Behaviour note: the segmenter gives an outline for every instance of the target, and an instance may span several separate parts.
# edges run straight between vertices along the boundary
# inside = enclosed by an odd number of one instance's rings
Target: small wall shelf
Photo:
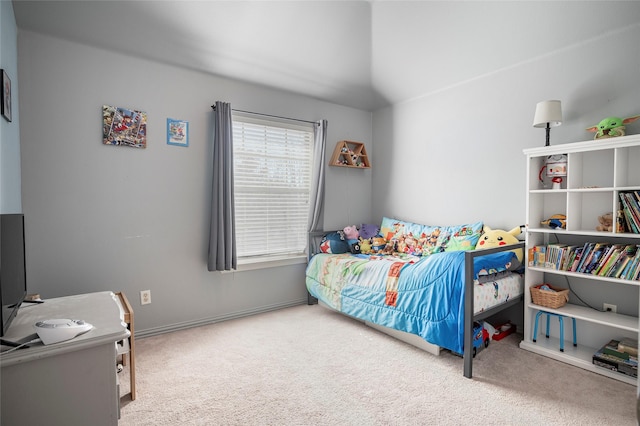
[[[365,148],[364,143],[344,140],[337,143],[330,162],[330,166],[361,168],[370,168],[370,163]]]

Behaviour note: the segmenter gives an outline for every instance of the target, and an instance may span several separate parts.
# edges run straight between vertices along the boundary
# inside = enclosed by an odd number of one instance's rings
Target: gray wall
[[[17,61],[17,32],[12,3],[7,1],[0,1],[0,68],[6,71],[12,83],[12,123],[0,116],[0,213],[18,213],[22,212],[21,197],[20,154],[19,109]]]
[[[386,158],[373,172],[373,194],[374,218],[378,219],[385,215],[433,225],[471,222],[481,220],[494,228],[511,229],[525,222],[525,164],[524,148],[545,146],[545,129],[532,128],[536,102],[557,98],[562,101],[564,121],[561,126],[551,129],[551,145],[593,139],[593,134],[584,130],[608,116],[630,117],[640,114],[640,86],[637,79],[640,74],[640,22],[625,28],[616,28],[604,33],[593,33],[592,37],[558,50],[524,60],[517,64],[393,106],[374,113],[374,142],[377,158]],[[628,134],[640,133],[640,121],[627,126]]]
[[[134,306],[137,330],[141,335],[305,302],[304,264],[236,273],[207,272],[206,266],[208,229],[212,111],[210,107],[216,100],[229,101],[234,108],[309,120],[328,119],[327,162],[338,139],[352,139],[371,145],[371,113],[115,53],[21,30],[17,39],[21,93],[22,200],[27,227],[28,290],[49,297],[104,290],[124,291]],[[326,227],[345,227],[345,217],[357,224],[368,220],[370,215],[371,171],[328,167],[327,176]],[[148,113],[148,145],[146,149],[102,145],[101,110],[104,104],[143,110]],[[190,121],[189,148],[166,145],[166,121],[167,117]],[[151,289],[152,304],[140,306],[139,291]]]

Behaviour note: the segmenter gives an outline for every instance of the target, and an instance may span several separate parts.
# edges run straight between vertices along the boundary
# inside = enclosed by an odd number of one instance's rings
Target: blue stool
[[[560,351],[564,353],[564,325],[563,320],[565,317],[559,314],[543,311],[538,311],[537,315],[536,313],[535,324],[533,334],[533,342],[536,342],[538,331],[538,323],[539,317],[543,314],[547,314],[546,337],[549,338],[550,330],[550,316],[558,317],[560,326]],[[572,317],[573,333],[573,346],[576,347],[577,345],[576,332],[576,319]]]

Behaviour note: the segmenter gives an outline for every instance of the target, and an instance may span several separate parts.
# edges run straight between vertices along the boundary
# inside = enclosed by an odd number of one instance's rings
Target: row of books
[[[629,280],[640,280],[640,245],[630,244],[612,244],[604,242],[588,242],[583,245],[550,244],[545,246],[536,246],[529,249],[528,254],[528,266],[536,266],[566,271],[590,274],[599,276],[619,278]]]
[[[636,233],[640,233],[640,191],[631,191],[627,192],[619,192],[620,204],[620,209],[618,213],[618,223],[623,224],[623,232]]]
[[[637,377],[638,361],[637,357],[638,351],[637,347],[638,343],[637,340],[626,339],[620,340],[611,340],[604,346],[597,351],[592,357],[593,364],[610,370],[619,372],[633,377]]]

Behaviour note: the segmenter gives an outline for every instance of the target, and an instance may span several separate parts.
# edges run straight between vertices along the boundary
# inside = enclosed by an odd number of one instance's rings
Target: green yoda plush
[[[616,137],[625,135],[625,125],[633,122],[639,119],[640,115],[623,119],[617,117],[608,117],[599,122],[599,124],[586,129],[587,131],[596,132],[594,139],[598,139]]]

